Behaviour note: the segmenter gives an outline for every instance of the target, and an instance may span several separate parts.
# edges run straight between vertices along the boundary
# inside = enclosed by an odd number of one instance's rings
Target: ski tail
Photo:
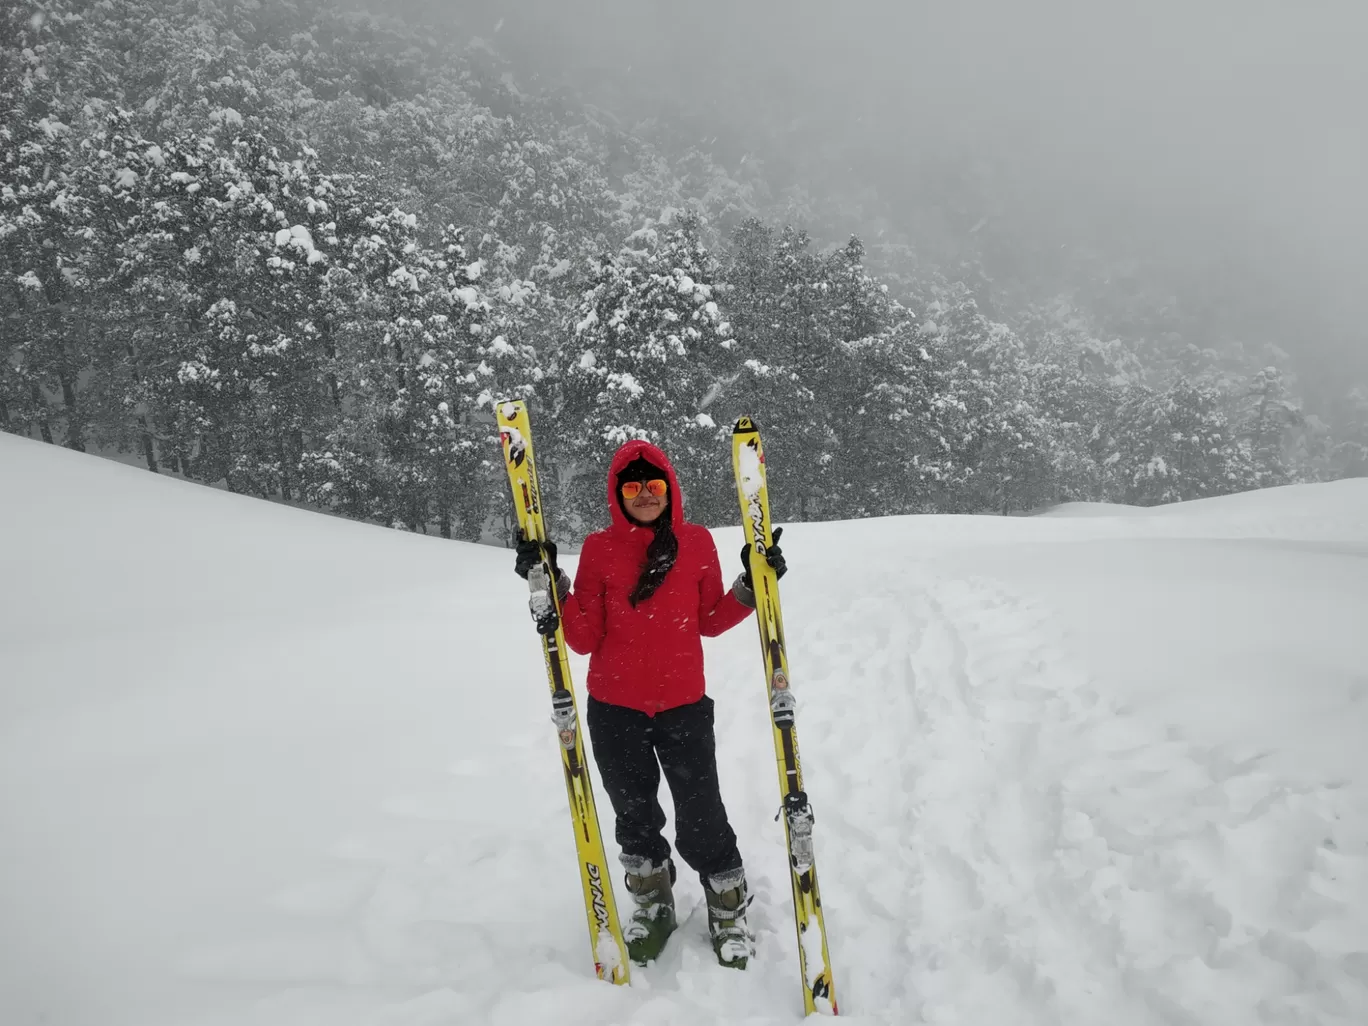
[[[770,708],[781,799],[780,817],[784,821],[792,890],[805,1015],[816,1012],[835,1015],[838,1011],[817,876],[813,837],[814,815],[803,786],[802,768],[796,728],[796,701],[791,689],[777,577],[764,555],[773,543],[769,506],[767,470],[759,428],[750,417],[741,417],[733,430],[733,465],[756,600],[756,612]]]
[[[620,985],[629,983],[629,962],[619,920],[593,793],[560,618],[561,608],[552,566],[543,554],[542,562],[529,573],[530,603],[539,621],[553,613],[555,632],[540,635],[551,694],[552,721],[557,733],[574,835],[596,976]],[[519,528],[525,537],[542,542],[548,541],[527,405],[523,400],[507,400],[494,405]]]

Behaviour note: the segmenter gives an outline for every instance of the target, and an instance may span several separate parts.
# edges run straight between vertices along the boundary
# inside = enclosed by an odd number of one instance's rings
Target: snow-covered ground
[[[454,1023],[794,1023],[801,1013],[773,760],[753,625],[707,643],[725,794],[752,875],[759,953],[744,975],[711,964],[697,880],[681,875],[682,926],[661,964],[635,971],[630,989],[593,980],[540,658],[510,552],[407,535],[234,496],[0,434],[0,1021],[7,1026],[443,1026]],[[1070,506],[1036,518],[917,517],[862,524],[788,525],[785,613],[836,981],[843,1014],[858,1023],[1361,1024],[1368,1021],[1368,480],[1141,510]],[[740,530],[716,532],[732,575]]]

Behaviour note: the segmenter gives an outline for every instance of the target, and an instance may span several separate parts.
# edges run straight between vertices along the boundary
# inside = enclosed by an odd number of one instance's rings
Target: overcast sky
[[[850,0],[708,0],[678,4],[645,0],[474,0],[458,7],[476,24],[500,45],[554,74],[594,83],[605,73],[640,85],[617,97],[624,109],[662,91],[698,114],[701,133],[710,119],[777,130],[796,160],[821,161],[896,196],[901,175],[932,152],[963,160],[981,157],[1008,174],[1012,201],[1023,223],[1062,223],[1146,244],[1199,267],[1243,263],[1262,279],[1285,282],[1287,303],[1320,308],[1312,344],[1343,358],[1351,345],[1367,352],[1368,236],[1368,0]]]

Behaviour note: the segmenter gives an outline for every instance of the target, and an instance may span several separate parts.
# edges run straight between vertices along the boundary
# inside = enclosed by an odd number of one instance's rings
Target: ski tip
[[[758,430],[754,420],[749,416],[741,416],[737,421],[734,430],[734,434],[748,433]]]

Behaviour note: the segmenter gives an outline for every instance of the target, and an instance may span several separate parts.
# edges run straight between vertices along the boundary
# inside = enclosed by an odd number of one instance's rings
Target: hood
[[[618,473],[639,456],[661,469],[669,482],[668,510],[674,530],[678,535],[684,524],[683,499],[674,467],[662,450],[646,440],[634,439],[623,444],[612,457],[607,478],[607,501],[614,528],[636,531],[647,531],[626,517],[619,504],[616,492],[616,480]]]

